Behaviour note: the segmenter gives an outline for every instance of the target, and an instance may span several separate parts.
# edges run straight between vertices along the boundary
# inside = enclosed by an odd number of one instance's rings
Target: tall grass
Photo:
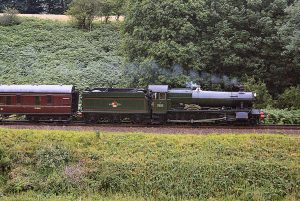
[[[235,134],[202,136],[188,135],[151,135],[139,133],[117,133],[58,131],[16,130],[0,129],[0,148],[3,157],[9,159],[1,173],[0,182],[0,192],[7,196],[17,193],[30,191],[37,193],[61,195],[68,194],[80,195],[84,193],[97,194],[123,195],[160,200],[194,199],[241,200],[267,200],[300,199],[300,138],[295,136],[275,135],[233,135]]]

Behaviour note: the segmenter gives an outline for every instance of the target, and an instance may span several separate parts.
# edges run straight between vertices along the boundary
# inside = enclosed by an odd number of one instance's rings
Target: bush
[[[280,95],[277,102],[277,106],[280,108],[298,109],[300,109],[300,85],[299,85],[295,87],[291,87],[285,90],[283,94]]]
[[[4,151],[4,150],[0,148],[0,174],[2,174],[7,171],[10,167],[11,163],[10,159]]]
[[[32,189],[33,189],[35,181],[33,181],[35,178],[35,173],[31,168],[23,167],[25,166],[20,166],[11,170],[10,174],[9,175],[9,179],[6,186],[5,187],[5,191],[8,192],[17,192],[26,191]]]
[[[100,8],[99,1],[97,0],[73,0],[70,4],[68,9],[65,14],[68,15],[69,15],[75,19],[78,26],[79,27],[83,29],[91,29],[92,25],[92,23],[95,17],[99,12],[99,6]]]
[[[267,113],[267,117],[265,120],[265,124],[300,124],[300,110],[295,110],[281,109],[268,109],[264,111]]]
[[[70,154],[68,150],[63,146],[59,145],[51,145],[44,148],[38,150],[36,154],[37,162],[37,167],[41,170],[53,170],[57,168],[64,167],[70,160]]]
[[[5,26],[9,26],[14,25],[22,23],[21,22],[17,15],[18,13],[19,12],[15,9],[6,9],[3,14],[4,15],[0,16],[0,25]]]
[[[254,107],[261,108],[273,107],[273,102],[272,97],[269,93],[265,83],[259,80],[258,81],[256,80],[252,77],[248,78],[246,78],[246,82],[243,83],[246,91],[251,91],[256,93],[256,100],[254,106]]]
[[[13,156],[12,169],[9,171],[7,181],[0,182],[0,189],[6,189],[6,195],[11,195],[10,192],[33,191],[37,193],[54,194],[70,194],[79,195],[90,192],[104,195],[111,194],[126,194],[156,200],[186,200],[190,199],[205,200],[212,198],[219,200],[225,200],[231,198],[230,200],[251,200],[252,196],[259,195],[264,200],[281,200],[287,196],[293,195],[296,199],[300,199],[300,177],[299,156],[300,138],[295,136],[281,135],[224,135],[211,135],[207,136],[187,135],[169,135],[114,133],[102,132],[100,137],[95,136],[95,132],[55,131],[44,131],[30,130],[31,134],[26,130],[16,130],[0,129],[0,146],[9,147],[8,155]],[[19,152],[32,158],[32,163],[16,159]]]

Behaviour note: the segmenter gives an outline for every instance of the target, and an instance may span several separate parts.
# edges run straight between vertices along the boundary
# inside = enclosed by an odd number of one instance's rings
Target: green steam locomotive
[[[87,90],[82,93],[82,109],[83,119],[89,123],[113,122],[154,123],[159,123],[161,124],[170,122],[175,123],[236,123],[259,124],[264,117],[263,111],[253,108],[253,104],[255,100],[256,94],[252,92],[245,92],[242,90],[238,92],[205,91],[200,89],[200,87],[192,88],[171,88],[167,85],[149,85],[147,89],[129,88],[122,88],[118,89],[112,88],[98,88]]]

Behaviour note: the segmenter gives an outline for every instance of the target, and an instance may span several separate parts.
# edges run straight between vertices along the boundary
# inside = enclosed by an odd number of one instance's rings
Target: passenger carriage
[[[23,115],[29,120],[69,120],[73,114],[77,112],[78,106],[78,93],[73,85],[0,85],[0,115],[4,116],[14,115]]]

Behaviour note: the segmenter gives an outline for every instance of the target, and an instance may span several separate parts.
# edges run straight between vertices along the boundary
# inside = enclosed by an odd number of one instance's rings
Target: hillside
[[[96,131],[92,132],[25,130],[0,129],[0,195],[10,198],[21,196],[20,200],[29,197],[47,196],[48,197],[68,195],[69,199],[73,200],[70,196],[80,198],[96,196],[111,197],[112,200],[118,200],[122,197],[132,200],[135,198],[155,200],[176,200],[180,199],[215,200],[295,200],[300,199],[299,183],[300,179],[300,138],[296,136],[280,135],[264,135],[250,134],[236,135],[232,134],[216,135],[166,135],[135,133],[113,133]]]
[[[121,58],[118,54],[118,47],[120,42],[119,27],[119,23],[102,24],[104,23],[97,24],[91,32],[86,32],[75,28],[70,24],[59,22],[25,18],[21,24],[10,27],[6,27],[0,26],[0,84],[7,84],[71,84],[77,85],[79,89],[83,89],[87,87],[115,86],[120,85],[120,68]]]

